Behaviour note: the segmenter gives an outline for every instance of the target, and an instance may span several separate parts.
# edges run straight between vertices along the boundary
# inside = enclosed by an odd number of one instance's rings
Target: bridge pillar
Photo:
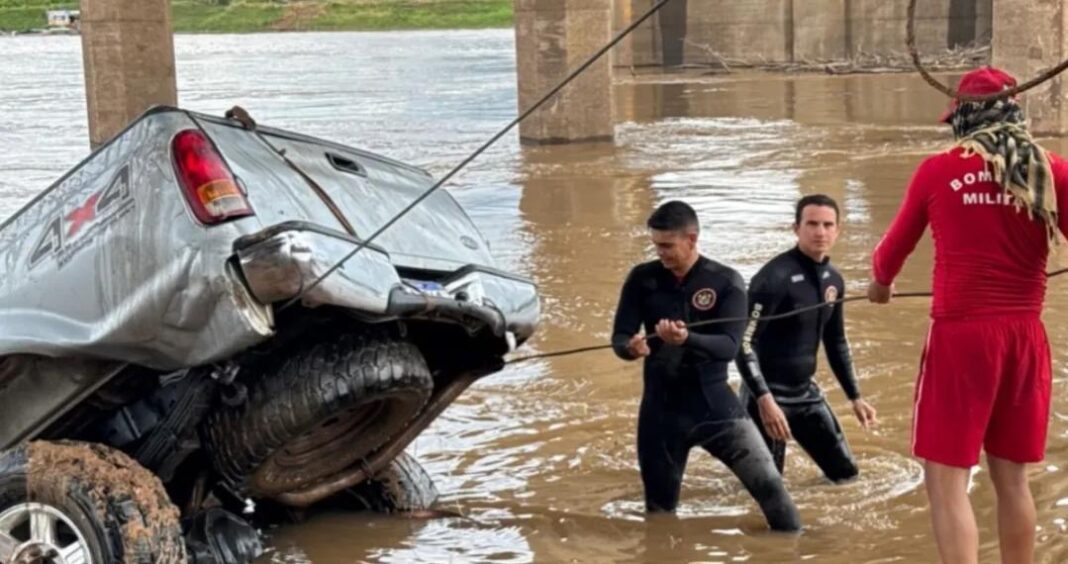
[[[95,149],[121,131],[132,120],[153,105],[177,105],[177,96],[170,0],[81,0],[81,27],[87,103],[91,147]]]
[[[612,38],[612,0],[515,0],[515,24],[519,110],[524,111]],[[538,110],[519,125],[520,141],[525,144],[563,143],[587,141],[612,141],[614,132],[611,53],[602,57]]]
[[[1028,80],[1063,60],[1068,53],[1068,0],[998,0],[993,3],[993,19],[992,64],[1011,73],[1021,82]],[[1068,132],[1068,112],[1066,106],[1064,73],[1021,95],[1022,102],[1033,132],[1045,135],[1063,135]]]

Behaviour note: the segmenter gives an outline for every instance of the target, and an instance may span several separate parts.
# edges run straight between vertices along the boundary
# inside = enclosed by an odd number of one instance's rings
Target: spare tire
[[[399,431],[424,407],[434,386],[427,363],[416,346],[383,333],[339,334],[329,339],[302,345],[275,366],[266,368],[254,381],[245,381],[249,389],[246,403],[236,407],[221,405],[212,412],[204,426],[205,443],[216,468],[226,483],[241,495],[268,497],[309,486],[353,465],[386,442]]]
[[[178,512],[158,478],[126,455],[103,445],[62,441],[54,442],[38,441],[0,453],[0,562],[77,562],[149,564],[183,564],[187,561]]]

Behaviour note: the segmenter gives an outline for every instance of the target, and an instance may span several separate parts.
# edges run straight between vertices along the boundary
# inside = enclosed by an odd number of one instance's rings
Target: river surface
[[[698,449],[691,456],[677,518],[645,518],[635,450],[636,415],[641,389],[640,367],[603,352],[518,365],[480,381],[410,447],[437,481],[442,505],[462,517],[425,520],[333,513],[296,525],[268,530],[271,563],[427,562],[927,562],[936,560],[919,464],[908,456],[913,387],[927,323],[927,299],[911,299],[880,308],[863,303],[848,306],[847,327],[863,393],[879,410],[881,428],[863,432],[822,359],[818,374],[862,467],[860,480],[844,486],[826,485],[813,464],[791,446],[785,476],[808,529],[799,537],[769,534],[755,505],[725,468]],[[923,155],[947,147],[949,131],[935,123],[945,100],[912,75],[817,76],[659,74],[634,76],[622,68],[615,87],[616,142],[608,144],[529,148],[509,134],[447,186],[489,238],[500,265],[536,279],[543,295],[544,321],[527,354],[606,342],[620,285],[631,265],[652,256],[643,225],[652,208],[669,199],[685,199],[700,211],[702,252],[751,276],[764,262],[792,245],[792,205],[802,194],[828,193],[843,205],[844,230],[832,255],[852,295],[866,286],[869,253],[897,209],[906,182]],[[239,103],[259,121],[375,151],[443,174],[517,114],[512,30],[176,37],[180,105],[216,115]],[[80,42],[77,37],[20,37],[0,39],[0,217],[8,216],[88,153]],[[1068,390],[1063,343],[1068,342],[1068,278],[1051,280],[1045,318],[1054,348],[1054,400],[1047,461],[1031,468],[1038,511],[1040,562],[1068,562]],[[993,489],[984,467],[976,471],[972,492],[982,538],[982,561],[997,561]],[[928,290],[932,255],[926,236],[898,280],[898,290]],[[1062,250],[1051,258],[1050,269],[1068,266]],[[1051,150],[1068,149],[1060,140],[1047,140]]]

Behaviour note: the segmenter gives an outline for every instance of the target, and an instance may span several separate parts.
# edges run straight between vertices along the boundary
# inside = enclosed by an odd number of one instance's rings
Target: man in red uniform
[[[897,215],[872,255],[873,277],[868,293],[871,302],[888,303],[893,281],[929,223],[932,229],[935,255],[931,320],[916,387],[912,439],[913,454],[925,461],[925,479],[936,541],[943,562],[978,563],[978,531],[966,491],[971,467],[978,464],[980,449],[984,449],[997,497],[999,539],[1003,562],[1023,563],[1032,562],[1036,516],[1024,465],[1043,460],[1050,408],[1051,362],[1048,340],[1040,318],[1045,295],[1047,255],[1058,230],[1068,234],[1068,162],[1036,146],[1025,126],[1023,113],[1013,98],[987,102],[953,102],[941,121],[952,125],[956,141],[951,149],[925,159],[916,170]],[[962,77],[958,90],[965,94],[990,94],[1015,86],[1015,80],[1003,71],[985,66]]]

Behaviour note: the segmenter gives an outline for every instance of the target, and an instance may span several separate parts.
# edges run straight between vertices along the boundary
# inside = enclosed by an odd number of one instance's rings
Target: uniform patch
[[[796,283],[804,281],[804,275],[802,274],[796,274],[791,277],[791,282]]]
[[[825,293],[825,303],[833,302],[837,299],[838,295],[838,291],[835,286],[831,285],[826,288]]]
[[[829,271],[824,271],[822,278],[825,279],[830,277],[830,275]]]
[[[716,302],[717,297],[715,291],[709,288],[704,288],[694,293],[692,300],[692,304],[696,309],[704,311],[712,309]]]

